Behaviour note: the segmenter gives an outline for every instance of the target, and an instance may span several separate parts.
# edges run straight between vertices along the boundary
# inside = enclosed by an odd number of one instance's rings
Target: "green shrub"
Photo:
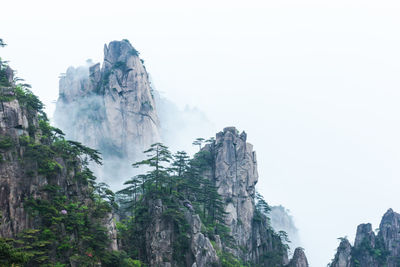
[[[11,137],[7,136],[2,136],[4,137],[0,137],[0,149],[7,150],[14,146],[14,142]]]

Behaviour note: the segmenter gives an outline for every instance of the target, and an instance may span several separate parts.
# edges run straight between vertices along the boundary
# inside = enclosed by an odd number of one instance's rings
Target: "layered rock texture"
[[[37,114],[29,113],[27,109],[21,106],[17,98],[10,101],[1,101],[0,114],[0,197],[0,207],[2,215],[0,229],[0,235],[4,237],[14,237],[22,231],[33,226],[34,220],[30,218],[24,208],[23,202],[25,197],[38,195],[38,187],[46,183],[45,177],[35,176],[32,177],[27,174],[33,167],[30,163],[25,164],[19,160],[23,156],[25,151],[20,144],[20,136],[29,136],[28,129],[38,127]],[[10,86],[1,88],[4,95],[14,96],[12,80],[13,80],[12,73],[9,68],[7,71],[7,79],[10,83]],[[61,180],[56,182],[66,186]]]
[[[18,246],[30,251],[29,260],[26,266],[38,266],[42,264],[54,264],[56,260],[62,262],[79,263],[78,259],[69,261],[68,259],[76,250],[83,249],[85,241],[79,241],[83,230],[77,228],[77,222],[67,216],[81,216],[82,221],[86,220],[85,225],[86,229],[92,230],[94,225],[99,226],[107,224],[108,229],[102,227],[104,233],[108,232],[110,240],[104,243],[104,247],[117,250],[115,222],[104,216],[93,216],[94,204],[92,196],[93,189],[86,178],[82,178],[85,171],[79,151],[79,144],[73,145],[63,138],[60,130],[50,126],[42,109],[43,105],[26,87],[13,84],[13,71],[7,67],[6,71],[0,61],[0,75],[6,74],[7,82],[3,79],[0,83],[0,239],[9,238],[19,240]],[[59,239],[65,238],[65,248],[60,249]],[[79,213],[78,205],[92,210]],[[29,245],[25,247],[23,238],[29,238]],[[0,262],[4,263],[4,254]],[[99,235],[102,230],[97,228]]]
[[[139,245],[139,253],[150,266],[181,266],[183,261],[185,266],[197,267],[218,266],[285,266],[308,267],[308,263],[303,249],[297,248],[290,263],[288,257],[288,247],[283,243],[284,239],[272,229],[265,214],[256,206],[256,197],[255,186],[258,180],[256,155],[251,144],[246,142],[246,133],[240,133],[233,127],[228,127],[216,135],[216,139],[211,139],[195,158],[203,156],[208,160],[202,162],[207,165],[201,176],[207,181],[211,181],[221,198],[226,214],[222,217],[232,239],[222,238],[217,234],[206,229],[208,225],[202,222],[202,208],[196,209],[189,199],[181,199],[176,203],[174,214],[183,214],[183,221],[177,222],[175,217],[167,215],[172,212],[171,201],[164,197],[164,200],[158,199],[148,199],[144,211],[149,214],[149,221],[138,234],[141,235],[142,245]],[[177,250],[181,254],[176,256]],[[196,201],[195,197],[192,201]],[[182,227],[186,229],[182,231]]]
[[[146,230],[144,243],[145,251],[150,266],[158,266],[162,267],[179,266],[173,258],[181,257],[173,254],[176,253],[184,253],[183,257],[185,258],[184,262],[185,266],[197,267],[218,266],[219,260],[217,253],[208,237],[207,237],[201,232],[203,225],[199,216],[192,211],[185,209],[182,202],[183,211],[185,215],[185,219],[189,227],[188,233],[189,239],[189,248],[180,252],[175,251],[177,242],[179,242],[177,235],[176,226],[171,219],[163,215],[167,208],[160,199],[148,203],[151,220]]]
[[[389,209],[384,215],[380,224],[378,233],[375,234],[370,223],[358,225],[355,241],[353,248],[347,239],[342,239],[338,248],[334,259],[330,266],[335,267],[353,267],[357,266],[380,267],[386,266],[389,267],[395,267],[400,266],[400,215],[391,209]]]
[[[60,78],[59,87],[59,97],[54,117],[56,125],[64,129],[68,138],[79,141],[86,145],[99,150],[104,156],[106,164],[105,175],[118,177],[117,170],[123,167],[120,162],[125,159],[131,163],[138,159],[139,155],[152,144],[160,140],[159,127],[159,122],[148,74],[137,52],[127,40],[114,41],[104,47],[104,61],[102,65],[89,62],[87,67],[71,68]]]
[[[256,154],[251,144],[247,143],[247,134],[243,131],[240,135],[236,128],[232,127],[228,127],[216,135],[216,139],[210,144],[206,145],[203,149],[211,153],[213,160],[213,165],[209,174],[207,174],[209,179],[214,182],[223,200],[226,204],[225,212],[227,213],[225,221],[226,225],[230,228],[235,245],[230,247],[225,244],[221,244],[227,252],[228,251],[245,262],[261,266],[282,266],[288,263],[287,248],[282,242],[280,237],[272,230],[271,226],[267,224],[267,217],[256,209],[255,200],[255,186],[258,180],[257,163]]]

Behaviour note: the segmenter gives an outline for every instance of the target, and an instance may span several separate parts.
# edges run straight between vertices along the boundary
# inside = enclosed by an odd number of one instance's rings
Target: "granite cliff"
[[[297,249],[292,260],[288,260],[288,247],[284,243],[285,237],[274,231],[269,222],[264,209],[269,205],[254,191],[258,179],[256,155],[251,144],[247,143],[247,136],[244,132],[240,134],[234,127],[228,127],[211,139],[206,141],[206,145],[191,159],[182,151],[171,158],[168,149],[161,144],[154,144],[148,152],[148,159],[139,163],[148,166],[148,172],[127,181],[128,187],[117,193],[128,204],[128,211],[132,214],[121,234],[121,248],[127,251],[136,251],[138,259],[152,266],[190,266],[194,267],[217,266],[308,266],[307,260],[302,249]],[[138,199],[136,193],[141,192]]]
[[[65,74],[61,76],[59,83],[59,96],[54,117],[56,125],[64,129],[67,137],[99,150],[103,155],[105,163],[103,167],[95,171],[108,182],[123,177],[129,177],[117,171],[127,172],[126,166],[142,156],[142,152],[152,144],[160,140],[159,121],[152,90],[150,85],[149,76],[139,54],[127,40],[122,41],[114,41],[104,46],[104,61],[100,67],[100,63],[94,64],[89,61],[88,66],[75,68],[70,67]]]
[[[105,60],[102,67],[91,64],[90,68],[69,69],[60,81],[60,97],[57,104],[56,121],[67,129],[67,136],[79,141],[68,141],[61,130],[50,125],[40,100],[30,91],[28,86],[14,83],[12,70],[0,62],[0,214],[0,264],[18,264],[22,266],[119,266],[130,267],[145,264],[152,266],[188,266],[195,267],[218,266],[309,266],[302,249],[297,248],[290,262],[284,236],[274,231],[268,219],[269,206],[255,189],[258,179],[256,155],[244,132],[240,134],[234,127],[228,127],[206,142],[205,147],[199,139],[200,151],[192,158],[182,151],[172,155],[163,144],[159,143],[158,118],[147,74],[137,52],[128,41],[112,42],[105,48]],[[100,152],[84,145],[91,145],[101,150],[106,160],[125,159],[108,166],[107,173],[113,177],[131,176],[123,171],[135,160],[140,160],[133,165],[144,167],[139,174],[125,182],[126,188],[114,193],[103,183],[97,184],[88,163],[101,163]],[[146,149],[145,155],[138,154]]]
[[[381,221],[377,234],[374,232],[370,223],[364,224],[360,224],[357,228],[356,237],[353,247],[350,243],[346,238],[342,238],[333,261],[330,265],[332,267],[354,267],[358,266],[379,267],[395,267],[400,266],[400,215],[391,209],[389,209],[384,215]]]
[[[24,266],[52,266],[57,263],[75,266],[100,261],[105,254],[111,255],[112,251],[117,249],[116,230],[114,221],[110,221],[111,207],[108,203],[100,199],[96,191],[95,178],[86,166],[88,161],[101,162],[97,152],[76,142],[64,139],[62,131],[51,126],[43,110],[43,104],[29,89],[28,85],[14,84],[13,71],[0,60],[0,94],[0,239],[1,255],[0,265],[24,264]],[[96,252],[96,259],[84,253],[91,250],[96,246],[100,246]]]
[[[267,219],[263,211],[257,208],[255,187],[258,180],[257,161],[256,154],[251,144],[247,142],[247,134],[243,131],[240,135],[236,128],[232,127],[228,127],[216,135],[216,139],[206,145],[203,149],[211,154],[212,161],[210,171],[206,174],[208,179],[214,183],[220,196],[225,204],[225,223],[229,228],[234,241],[235,246],[229,246],[222,244],[223,248],[233,254],[244,262],[253,264],[259,266],[282,266],[288,264],[288,248],[283,243],[283,238],[277,234],[269,224]],[[297,256],[292,262],[298,262]]]

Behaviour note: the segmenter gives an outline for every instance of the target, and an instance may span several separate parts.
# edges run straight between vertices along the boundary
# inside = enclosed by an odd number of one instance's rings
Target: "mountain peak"
[[[131,57],[136,57],[139,55],[138,51],[134,48],[128,40],[125,39],[121,41],[113,41],[108,44],[108,47],[105,43],[104,48],[104,60],[112,64],[114,63],[121,62],[125,62]]]

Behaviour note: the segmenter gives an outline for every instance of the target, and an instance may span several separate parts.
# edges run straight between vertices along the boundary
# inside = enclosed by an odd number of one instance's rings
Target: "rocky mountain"
[[[106,201],[101,200],[96,192],[95,178],[86,166],[88,161],[100,162],[100,158],[97,152],[78,143],[64,139],[62,131],[50,126],[41,102],[29,89],[26,85],[14,83],[13,71],[0,61],[0,105],[0,251],[0,266],[15,266],[11,264],[24,264],[24,266],[53,266],[57,263],[75,266],[102,261],[106,254],[110,256],[117,247],[115,221],[110,221],[111,207]],[[97,246],[96,255],[92,252]]]
[[[244,132],[240,134],[234,127],[227,127],[214,138],[206,141],[206,145],[190,160],[183,151],[171,158],[167,148],[160,144],[154,144],[148,152],[148,160],[137,163],[148,166],[149,171],[126,182],[129,186],[118,193],[121,199],[135,209],[128,209],[135,214],[127,223],[122,233],[121,248],[127,251],[136,251],[138,259],[152,266],[190,266],[194,267],[221,266],[308,266],[307,260],[302,249],[297,249],[290,263],[288,257],[288,247],[284,243],[284,237],[272,229],[263,210],[267,205],[264,200],[256,200],[257,196],[255,188],[258,179],[256,155],[251,144],[247,143],[247,136]],[[257,202],[264,202],[264,206]],[[199,146],[203,143],[199,140]],[[140,194],[139,200],[136,194]]]
[[[350,243],[346,238],[342,238],[336,254],[330,266],[333,267],[354,267],[358,266],[379,267],[395,267],[400,266],[400,215],[391,209],[389,209],[384,215],[381,221],[377,234],[374,232],[370,223],[364,224],[360,224],[357,228],[356,237],[353,247]]]
[[[59,84],[59,96],[54,117],[56,125],[65,130],[66,136],[98,150],[104,155],[105,167],[96,172],[107,181],[114,180],[118,177],[130,177],[116,173],[120,170],[127,172],[127,161],[131,163],[141,157],[143,151],[152,144],[160,140],[159,121],[152,90],[150,85],[149,76],[139,54],[127,40],[114,41],[104,46],[104,61],[100,67],[100,63],[94,64],[89,61],[88,66],[75,68],[70,67],[65,74],[61,76]]]
[[[258,210],[256,206],[256,196],[255,187],[258,180],[257,163],[256,154],[251,144],[247,142],[247,134],[243,131],[240,135],[236,128],[232,127],[228,127],[216,135],[216,139],[202,149],[211,153],[212,163],[210,170],[207,174],[208,179],[214,183],[220,196],[225,204],[225,223],[229,228],[234,241],[234,246],[230,247],[222,243],[223,248],[245,262],[250,262],[257,265],[264,266],[280,266],[288,264],[287,248],[280,237],[267,222],[267,219],[262,211]]]
[[[101,69],[99,64],[93,65],[84,73],[85,69],[70,69],[60,81],[61,89],[56,119],[67,126],[68,135],[101,149],[105,159],[137,157],[138,149],[147,151],[133,166],[139,167],[138,173],[124,182],[124,188],[114,194],[105,183],[97,183],[88,163],[102,163],[99,152],[77,141],[67,140],[62,130],[51,126],[40,101],[26,85],[14,83],[12,70],[0,61],[0,213],[0,266],[121,266],[125,267],[144,266],[188,266],[195,267],[218,266],[308,266],[303,249],[297,249],[289,262],[286,236],[274,231],[267,217],[269,206],[255,190],[258,179],[256,155],[244,132],[240,134],[236,128],[228,127],[209,140],[198,139],[199,151],[192,158],[182,151],[172,154],[165,145],[159,143],[158,120],[145,70],[136,52],[128,41],[110,43],[105,49],[105,60]],[[123,164],[131,165],[132,161],[122,161],[107,170],[113,178],[123,171]]]

